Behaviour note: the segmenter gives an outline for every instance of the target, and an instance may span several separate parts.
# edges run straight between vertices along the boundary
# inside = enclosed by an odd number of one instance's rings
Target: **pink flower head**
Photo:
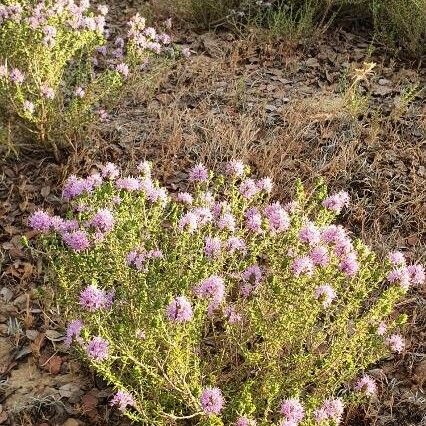
[[[286,420],[292,422],[296,425],[303,420],[305,414],[304,409],[302,405],[299,400],[295,398],[283,400],[281,404],[280,413],[284,416]]]
[[[244,198],[249,199],[255,196],[259,191],[259,189],[254,180],[250,178],[246,178],[243,182],[242,181],[239,187],[239,191],[240,193]]]
[[[128,177],[124,178],[120,178],[116,180],[116,188],[121,189],[129,191],[136,191],[141,189],[141,181],[137,178],[131,177]]]
[[[329,263],[329,257],[327,248],[323,246],[316,246],[310,251],[309,256],[313,263],[315,265],[324,267],[325,266]]]
[[[83,88],[79,86],[75,90],[75,95],[80,98],[83,98],[85,96],[85,92]]]
[[[228,252],[232,254],[237,251],[245,253],[246,251],[246,245],[243,239],[238,237],[231,237],[227,240],[226,244],[226,248]]]
[[[216,257],[220,254],[221,250],[221,241],[219,237],[212,237],[208,236],[205,238],[205,242],[204,251],[207,256],[211,258]]]
[[[265,177],[257,181],[257,186],[260,191],[264,191],[265,193],[269,194],[272,192],[273,186],[273,182],[271,178],[269,177]]]
[[[180,218],[178,226],[181,231],[186,230],[190,233],[192,233],[198,228],[199,222],[199,216],[192,212],[188,212],[185,214]]]
[[[151,176],[152,169],[152,165],[151,162],[147,161],[142,161],[138,164],[137,169],[138,171],[143,174],[147,178]]]
[[[208,387],[203,390],[200,399],[201,407],[205,414],[209,415],[220,414],[224,406],[224,399],[222,393],[220,389],[216,387],[212,388]]]
[[[341,226],[334,225],[330,225],[328,226],[322,230],[321,235],[321,240],[325,243],[329,244],[347,238],[346,232],[344,228]]]
[[[16,84],[21,84],[23,83],[25,79],[25,75],[18,69],[16,68],[12,68],[9,74],[9,76],[10,80]]]
[[[152,27],[146,27],[144,30],[144,35],[149,38],[153,40],[156,38],[156,30]]]
[[[236,220],[234,216],[230,213],[225,213],[219,218],[218,223],[218,228],[222,230],[226,229],[232,232],[234,232],[236,224]]]
[[[102,185],[103,181],[102,176],[98,173],[94,173],[92,174],[86,178],[87,185],[92,188],[96,188]]]
[[[78,252],[85,250],[90,247],[90,242],[86,232],[83,230],[74,230],[76,231],[64,232],[62,235],[63,240],[67,246],[73,250],[73,251]]]
[[[284,419],[282,419],[279,424],[279,426],[298,426],[298,423],[295,422],[290,420]]]
[[[387,329],[387,325],[383,322],[382,322],[378,325],[377,330],[377,335],[382,336],[384,336],[386,333]]]
[[[120,411],[124,412],[128,406],[134,406],[135,404],[134,398],[128,392],[124,391],[118,391],[113,397],[110,402],[110,405],[115,406],[117,406]]]
[[[320,241],[321,235],[320,231],[316,225],[310,222],[304,226],[300,229],[299,234],[299,239],[304,243],[306,243],[312,246],[318,245]]]
[[[212,315],[215,309],[217,309],[224,297],[225,293],[225,286],[224,281],[220,276],[213,275],[201,281],[194,287],[193,291],[196,296],[202,299],[206,299],[210,300],[208,311],[209,315]]]
[[[169,304],[166,309],[166,314],[168,319],[173,322],[179,323],[183,323],[187,322],[191,320],[193,316],[193,312],[192,307],[190,303],[186,297],[182,296],[178,296],[173,299]]]
[[[344,410],[344,406],[342,401],[339,397],[335,399],[329,399],[325,400],[322,406],[314,412],[314,417],[318,424],[325,420],[334,420],[338,424],[340,423]]]
[[[108,342],[99,336],[95,336],[89,342],[86,347],[86,351],[89,357],[95,361],[102,361],[108,357],[109,350],[109,346]]]
[[[158,35],[158,40],[164,45],[169,45],[171,42],[172,41],[170,35],[169,35],[165,33],[162,33]]]
[[[80,336],[81,331],[83,327],[83,322],[80,320],[74,320],[69,323],[69,324],[66,330],[66,337],[64,341],[65,346],[69,347],[71,344],[74,338],[78,339]]]
[[[246,217],[245,224],[246,228],[250,231],[257,233],[261,232],[262,228],[261,229],[262,223],[262,219],[261,215],[259,211],[256,207],[252,207],[245,212],[245,219]]]
[[[291,201],[287,203],[283,206],[283,207],[285,211],[291,214],[296,213],[299,207],[299,203],[296,201]]]
[[[359,269],[359,265],[357,259],[356,253],[352,252],[347,255],[342,260],[339,265],[340,270],[349,277],[353,277],[357,273]]]
[[[189,180],[192,182],[203,182],[207,180],[208,178],[208,171],[206,167],[202,164],[200,163],[196,165],[189,171]]]
[[[50,25],[45,25],[42,30],[44,35],[43,42],[44,45],[49,47],[53,47],[55,44],[55,39],[57,32],[56,28]]]
[[[115,293],[114,289],[108,292],[93,285],[88,285],[80,294],[79,303],[82,307],[90,312],[94,312],[100,309],[107,309],[111,307]]]
[[[303,274],[310,276],[313,274],[314,269],[314,265],[311,259],[307,256],[302,256],[294,259],[292,266],[292,270],[295,276],[297,277]]]
[[[197,217],[198,222],[200,226],[203,226],[213,221],[213,215],[211,210],[207,207],[198,207],[192,210],[192,211]]]
[[[108,162],[101,169],[101,174],[103,178],[113,180],[117,178],[120,174],[120,172],[118,168],[114,163]]]
[[[315,298],[317,299],[321,299],[322,301],[323,307],[326,308],[331,305],[332,301],[336,298],[336,294],[333,288],[329,285],[325,284],[325,285],[318,286],[315,291]]]
[[[211,207],[214,202],[214,196],[211,192],[208,191],[200,193],[200,202],[206,206]]]
[[[387,280],[392,284],[396,283],[406,290],[410,287],[410,275],[409,271],[407,267],[400,267],[390,271],[388,275],[387,276]]]
[[[177,194],[176,199],[177,201],[187,205],[191,205],[193,203],[193,199],[192,195],[186,192],[181,192]]]
[[[376,394],[377,392],[377,386],[375,381],[372,377],[367,375],[363,375],[356,383],[354,389],[359,392],[361,392],[367,395],[368,396],[372,396]]]
[[[243,283],[240,289],[241,294],[246,298],[248,297],[256,290],[263,278],[262,271],[258,265],[254,264],[245,269],[242,273],[242,277]]]
[[[229,212],[229,204],[225,201],[217,201],[211,206],[211,210],[215,219],[218,220],[221,216],[221,215],[226,213]]]
[[[264,210],[264,213],[266,217],[268,222],[268,226],[269,230],[273,233],[278,233],[287,230],[290,226],[290,218],[288,214],[278,201],[274,203],[266,206]]]
[[[406,265],[406,261],[403,253],[399,251],[393,251],[388,254],[388,258],[391,264],[395,266],[404,266]]]
[[[245,167],[243,162],[240,160],[231,160],[231,161],[227,163],[225,170],[225,171],[228,176],[237,177],[241,177],[244,175],[244,171]]]
[[[102,15],[107,15],[109,9],[107,5],[98,5],[97,10],[98,8],[98,10],[101,14]]]
[[[323,202],[323,206],[328,209],[336,213],[337,214],[339,214],[343,208],[343,207],[347,207],[349,206],[350,198],[348,193],[344,191],[340,191],[340,192],[326,198]]]
[[[344,238],[340,238],[335,241],[334,251],[336,256],[339,257],[343,257],[349,254],[354,251],[354,248],[351,240],[347,237],[342,237]]]
[[[116,71],[123,75],[126,79],[127,78],[129,73],[129,69],[128,65],[124,63],[121,63],[117,65],[115,69],[116,69]]]
[[[387,343],[389,347],[392,352],[400,353],[404,350],[405,346],[405,344],[404,340],[401,335],[397,334],[393,334],[387,339]]]
[[[24,110],[30,114],[32,114],[34,113],[35,107],[33,103],[27,100],[25,100],[23,104],[23,106]]]
[[[416,285],[422,285],[425,280],[425,270],[423,265],[416,264],[414,265],[409,265],[407,268],[408,273],[411,284]]]
[[[52,88],[46,84],[43,84],[40,89],[40,92],[44,98],[52,100],[53,98],[54,100],[55,94],[53,88]]]
[[[230,324],[234,324],[238,323],[242,321],[242,316],[236,310],[234,306],[227,306],[224,311],[225,316],[228,321]]]
[[[65,182],[62,193],[62,196],[65,201],[68,201],[80,195],[85,192],[90,192],[92,189],[92,185],[90,181],[86,181],[86,179],[76,177],[75,175],[71,175]]]
[[[43,210],[38,210],[36,211],[30,215],[29,220],[29,226],[36,231],[47,232],[52,228],[52,218],[48,213]]]
[[[262,269],[256,264],[253,264],[245,269],[242,273],[242,277],[243,281],[253,284],[257,285],[262,281],[263,277]]]
[[[167,202],[168,196],[166,188],[163,188],[154,186],[154,185],[150,179],[145,179],[142,183],[142,187],[144,190],[146,194],[147,199],[151,202],[153,203],[158,202],[162,205],[165,206]]]
[[[245,416],[240,416],[236,421],[234,425],[235,426],[255,426],[256,424],[257,423],[253,420],[251,420]]]
[[[183,57],[188,58],[191,56],[191,51],[188,47],[184,47],[183,49],[182,47],[181,53]]]
[[[111,211],[107,209],[99,209],[95,215],[93,217],[90,222],[90,225],[96,229],[100,231],[105,233],[110,231],[114,228],[115,221],[114,217]]]
[[[65,232],[75,231],[79,229],[79,225],[78,221],[74,219],[69,219],[71,220],[64,219],[58,216],[54,216],[51,218],[52,222],[52,228],[57,232],[61,234]]]

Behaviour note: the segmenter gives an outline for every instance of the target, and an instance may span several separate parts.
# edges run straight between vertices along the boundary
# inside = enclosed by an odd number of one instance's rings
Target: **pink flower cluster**
[[[222,393],[220,389],[216,387],[208,387],[203,390],[200,399],[201,407],[205,414],[210,415],[220,414],[224,406],[225,402]]]
[[[266,206],[264,209],[264,213],[267,220],[269,229],[272,234],[279,233],[287,230],[290,226],[290,218],[288,214],[284,208],[283,208],[279,202],[275,202]]]
[[[295,398],[287,399],[282,401],[281,405],[280,412],[284,417],[284,419],[281,425],[296,426],[302,421],[305,415],[305,412],[303,407],[299,400]]]
[[[255,264],[248,267],[243,271],[241,275],[243,282],[240,290],[242,295],[247,298],[255,291],[263,280],[263,276],[262,269],[256,264]]]
[[[114,217],[112,213],[109,209],[99,209],[89,222],[89,225],[99,232],[104,233],[110,232],[113,228],[115,223]]]
[[[88,285],[80,294],[79,302],[80,306],[89,311],[94,312],[101,309],[109,309],[112,305],[115,294],[115,289],[108,292],[93,285]]]
[[[169,304],[166,309],[166,314],[168,319],[173,322],[179,323],[183,323],[187,322],[191,320],[193,316],[193,312],[191,304],[187,298],[183,296],[178,296],[173,299]]]
[[[223,300],[225,295],[225,286],[224,281],[220,276],[213,275],[203,280],[196,285],[193,290],[194,294],[199,298],[209,300],[208,311],[210,317],[219,306]]]
[[[406,290],[412,285],[421,285],[425,280],[425,271],[423,265],[416,264],[405,266],[405,259],[404,263],[398,263],[396,267],[387,274],[387,279],[391,284],[396,283]]]
[[[245,416],[240,416],[236,421],[234,425],[235,426],[256,426],[256,424],[257,424],[255,420],[252,420]]]
[[[115,406],[121,411],[124,412],[128,406],[135,406],[135,402],[134,399],[131,394],[125,391],[117,391],[113,397],[110,402],[110,405]]]
[[[141,51],[147,50],[157,54],[161,53],[171,42],[171,37],[165,33],[158,33],[153,27],[146,27],[146,19],[137,14],[131,18],[128,23],[129,27],[128,36],[130,42],[132,43]]]
[[[324,308],[326,308],[330,306],[333,301],[336,297],[336,294],[334,290],[330,285],[326,284],[320,286],[318,286],[315,291],[315,295],[316,299],[322,300],[322,304]]]
[[[126,261],[127,265],[133,267],[139,271],[146,271],[146,263],[150,260],[160,259],[163,258],[163,254],[161,250],[157,249],[153,249],[148,251],[142,250],[143,251],[136,250],[130,251],[126,257]]]
[[[344,410],[344,406],[343,401],[339,398],[334,399],[329,399],[325,400],[322,406],[314,412],[314,416],[317,423],[321,423],[323,421],[329,420],[333,420],[336,425],[340,424]]]
[[[212,258],[218,257],[220,254],[222,245],[221,241],[219,237],[214,237],[208,236],[205,238],[205,242],[204,251],[207,257]]]
[[[0,26],[4,23],[9,20],[15,22],[19,22],[21,19],[23,11],[22,6],[18,3],[14,3],[7,5],[1,4],[0,7]]]
[[[62,238],[65,244],[75,252],[80,252],[89,248],[91,244],[87,231],[83,229],[79,229],[79,223],[75,220],[69,220],[63,219],[57,216],[51,216],[46,212],[42,210],[37,210],[28,218],[29,225],[32,229],[46,233],[50,231],[56,231]],[[98,239],[101,235],[97,235]],[[106,226],[110,223],[108,222]]]
[[[355,390],[359,392],[363,393],[368,396],[372,396],[376,394],[377,392],[377,385],[375,381],[372,377],[367,375],[363,375],[356,383],[354,387]]]
[[[65,201],[69,201],[85,193],[90,194],[95,188],[99,187],[102,183],[102,176],[96,173],[89,176],[85,179],[72,175],[67,179],[63,187],[62,196]]]
[[[21,85],[25,80],[25,74],[17,68],[11,68],[10,71],[8,69],[6,65],[0,65],[0,79],[3,78],[17,85]]]
[[[323,206],[337,214],[339,214],[343,208],[343,207],[347,207],[349,206],[350,198],[348,193],[344,191],[340,191],[340,192],[330,196],[323,201]]]
[[[108,357],[109,353],[109,344],[106,340],[99,336],[94,336],[88,343],[86,347],[86,352],[89,357],[94,361],[103,361]]]
[[[80,334],[83,327],[83,322],[79,319],[71,321],[66,330],[66,336],[64,342],[67,347],[68,347],[72,344],[73,339],[80,340]]]
[[[329,225],[321,231],[321,241],[332,246],[335,254],[340,259],[339,267],[342,272],[349,277],[355,276],[359,269],[358,257],[351,241],[343,227],[334,225]]]

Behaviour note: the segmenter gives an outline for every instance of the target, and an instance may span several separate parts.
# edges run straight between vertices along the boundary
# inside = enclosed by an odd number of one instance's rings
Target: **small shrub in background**
[[[6,0],[5,4],[0,5],[0,118],[5,129],[17,124],[34,138],[46,145],[60,146],[75,141],[75,135],[98,115],[102,120],[107,118],[104,103],[114,95],[133,71],[139,71],[138,67],[151,55],[157,55],[169,49],[170,37],[164,33],[157,33],[154,28],[146,27],[144,18],[137,15],[130,20],[128,31],[124,38],[118,37],[108,44],[105,23],[108,7],[101,5],[91,8],[88,0],[76,3],[72,0],[44,0],[40,2]]]
[[[346,22],[357,23],[362,26],[370,26],[372,38],[382,41],[392,48],[397,48],[411,55],[421,55],[424,51],[426,32],[426,0],[269,0],[197,0],[159,0],[154,7],[162,13],[173,11],[174,14],[199,26],[209,27],[213,24],[232,25],[240,30],[245,28],[258,30],[262,34],[283,40],[297,41],[312,37],[328,28],[333,22],[339,26]]]
[[[257,180],[249,176],[249,168],[237,160],[226,165],[226,174],[215,177],[201,163],[190,170],[188,177],[195,191],[171,195],[152,178],[150,163],[142,162],[134,176],[123,176],[117,167],[110,163],[88,178],[70,177],[63,188],[63,199],[71,204],[68,218],[53,216],[42,210],[34,212],[29,219],[30,226],[42,233],[40,247],[49,259],[53,279],[58,285],[60,304],[69,322],[65,341],[117,390],[110,402],[132,419],[148,425],[190,424],[209,425],[231,425],[330,426],[340,424],[345,406],[375,394],[377,386],[372,378],[359,373],[390,352],[403,352],[404,341],[397,331],[406,318],[393,315],[393,308],[412,285],[424,282],[424,268],[419,265],[408,265],[402,253],[394,252],[381,262],[362,241],[352,238],[342,226],[333,224],[335,217],[349,204],[349,196],[344,191],[328,196],[322,183],[308,196],[298,183],[295,200],[283,205],[269,198],[274,183],[268,178]]]

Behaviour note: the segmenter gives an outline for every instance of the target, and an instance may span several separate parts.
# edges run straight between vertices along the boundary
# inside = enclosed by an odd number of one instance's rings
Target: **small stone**
[[[82,423],[80,421],[73,418],[69,418],[61,425],[64,426],[82,426]]]
[[[39,333],[37,330],[30,329],[25,331],[27,332],[25,333],[27,338],[32,341],[36,339]]]

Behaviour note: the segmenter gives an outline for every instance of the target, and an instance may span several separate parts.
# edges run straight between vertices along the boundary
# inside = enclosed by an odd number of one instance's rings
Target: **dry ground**
[[[185,36],[182,40],[196,52],[191,59],[162,72],[151,91],[145,86],[129,91],[120,107],[113,112],[110,122],[93,131],[92,143],[58,162],[44,152],[23,152],[18,160],[12,158],[2,161],[0,176],[0,269],[0,424],[33,425],[124,424],[106,405],[109,391],[105,384],[72,361],[61,345],[63,325],[52,292],[52,284],[43,273],[41,259],[25,250],[20,243],[20,236],[35,237],[25,226],[26,216],[38,206],[60,210],[60,185],[69,173],[86,173],[108,159],[130,168],[143,157],[154,161],[157,175],[172,191],[185,186],[185,169],[196,161],[202,161],[211,167],[220,168],[222,162],[232,157],[242,158],[260,175],[271,175],[276,183],[276,197],[286,200],[290,198],[295,179],[300,177],[309,189],[320,175],[324,177],[332,190],[348,189],[354,202],[341,221],[381,253],[393,248],[403,249],[410,258],[425,262],[426,198],[425,113],[422,94],[407,96],[411,89],[415,94],[425,81],[425,71],[390,59],[354,35],[340,30],[309,46],[262,43],[252,39],[236,40],[232,34]],[[371,372],[380,382],[380,398],[346,416],[346,425],[415,426],[426,425],[426,399],[424,393],[426,377],[426,306],[424,288],[412,291],[398,309],[410,314],[406,334],[408,345],[404,354],[373,366]],[[356,95],[348,90],[355,72],[366,62],[376,62],[374,73],[361,83]]]

